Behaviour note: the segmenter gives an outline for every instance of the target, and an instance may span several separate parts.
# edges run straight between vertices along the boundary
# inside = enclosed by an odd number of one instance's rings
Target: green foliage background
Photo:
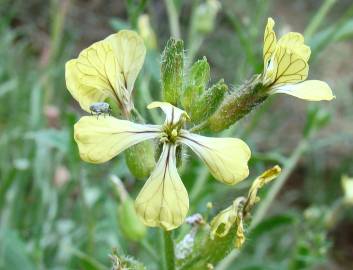
[[[134,198],[144,182],[136,181],[128,170],[123,157],[119,157],[104,165],[90,165],[81,161],[72,134],[73,125],[83,113],[65,88],[64,65],[67,60],[77,56],[78,52],[92,43],[121,28],[135,28],[139,14],[147,13],[157,36],[158,48],[148,50],[144,67],[135,88],[135,103],[142,113],[148,102],[161,99],[160,72],[160,55],[169,37],[175,33],[175,11],[179,16],[179,29],[185,44],[185,70],[196,60],[206,56],[211,68],[211,82],[215,83],[224,78],[226,84],[234,88],[262,69],[262,37],[267,17],[275,17],[278,32],[296,31],[303,32],[312,50],[310,77],[328,81],[338,98],[334,101],[311,104],[286,96],[271,97],[255,111],[223,134],[243,138],[251,147],[253,154],[250,165],[251,175],[247,181],[233,187],[227,187],[216,183],[197,159],[191,154],[180,172],[190,195],[190,213],[199,212],[211,216],[231,203],[234,198],[246,191],[254,177],[274,164],[280,164],[287,172],[286,183],[265,215],[247,236],[246,246],[218,269],[352,269],[353,229],[352,208],[336,208],[342,194],[340,181],[342,174],[353,175],[353,78],[352,45],[353,33],[353,6],[350,0],[248,1],[225,0],[210,32],[195,33],[195,11],[202,0],[187,1],[177,0],[134,1],[14,0],[0,0],[0,234],[0,269],[108,269],[112,266],[108,256],[116,247],[118,254],[131,255],[145,264],[148,269],[159,269],[160,248],[158,231],[151,228],[142,242],[129,242],[119,228],[118,215],[119,199],[109,178],[110,173],[119,175]],[[295,156],[314,112],[328,117],[329,121],[323,125],[311,139],[306,150]],[[152,122],[163,121],[158,114],[143,115]],[[213,201],[214,207],[209,214],[206,207],[207,201]],[[179,232],[179,237],[189,229],[185,225]],[[269,187],[260,193],[265,199]]]

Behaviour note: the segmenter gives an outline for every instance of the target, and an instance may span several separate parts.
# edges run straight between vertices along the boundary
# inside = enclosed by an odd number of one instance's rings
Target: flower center
[[[163,143],[172,143],[172,144],[176,143],[177,139],[179,135],[180,127],[176,126],[177,125],[173,125],[171,126],[165,126],[161,134],[160,142]]]

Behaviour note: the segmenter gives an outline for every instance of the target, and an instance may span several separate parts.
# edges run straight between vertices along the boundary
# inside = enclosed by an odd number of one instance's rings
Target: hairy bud
[[[183,85],[183,76],[184,54],[184,44],[182,40],[177,40],[172,38],[168,40],[168,41],[162,55],[161,74],[162,86],[163,100],[177,106],[180,97]]]
[[[144,141],[127,149],[125,152],[125,160],[130,171],[137,179],[144,179],[150,175],[155,166],[155,152],[154,147],[152,142],[148,141]]]

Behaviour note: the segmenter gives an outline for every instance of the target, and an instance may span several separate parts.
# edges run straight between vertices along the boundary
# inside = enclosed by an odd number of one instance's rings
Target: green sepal
[[[178,105],[182,90],[183,86],[183,76],[184,54],[184,44],[182,40],[177,40],[171,37],[167,43],[162,54],[161,72],[161,76],[162,90],[163,100],[170,103],[174,105]]]
[[[111,114],[114,116],[121,116],[121,109],[115,99],[114,99],[110,97],[108,97],[104,102],[108,103],[111,109]]]
[[[190,116],[193,123],[199,123],[204,120],[211,116],[217,109],[223,100],[225,95],[228,90],[228,86],[225,84],[223,78],[219,81],[202,94],[199,98],[189,110]]]
[[[131,173],[138,179],[144,179],[148,177],[151,173],[155,166],[155,152],[153,143],[150,141],[144,141],[140,143],[129,148],[125,152],[125,160],[128,167]]]
[[[184,90],[182,100],[182,104],[186,111],[190,111],[192,106],[199,98],[205,90],[210,79],[210,67],[207,61],[206,56],[204,58],[195,62],[191,67],[189,77],[187,81],[187,84]]]

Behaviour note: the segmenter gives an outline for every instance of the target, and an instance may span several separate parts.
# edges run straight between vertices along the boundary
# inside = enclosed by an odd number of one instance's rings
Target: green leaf
[[[22,241],[16,232],[12,230],[8,230],[0,235],[0,269],[22,270],[24,269],[28,270],[37,269],[33,263],[30,259],[26,251],[25,243]]]
[[[70,134],[68,130],[45,129],[35,132],[30,132],[26,134],[26,138],[34,139],[37,143],[39,145],[55,148],[65,153],[69,152],[70,140]]]
[[[267,233],[271,230],[277,229],[279,227],[283,226],[287,226],[295,223],[297,221],[296,220],[295,216],[288,214],[284,214],[282,215],[277,215],[269,218],[265,220],[259,224],[253,229],[248,237],[252,239],[256,239],[255,238]]]

